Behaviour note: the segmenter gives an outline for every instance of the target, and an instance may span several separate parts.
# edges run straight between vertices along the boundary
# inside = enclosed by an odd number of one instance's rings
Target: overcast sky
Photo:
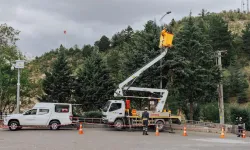
[[[103,35],[110,37],[115,33],[125,28],[129,25],[135,30],[144,28],[143,26],[147,20],[155,20],[153,19],[159,20],[166,11],[171,11],[173,12],[163,19],[163,22],[167,22],[173,18],[177,20],[189,14],[192,9],[193,15],[197,15],[201,10],[203,8],[211,12],[218,12],[231,9],[241,8],[241,0],[0,0],[0,23],[6,23],[16,29],[21,31],[19,38],[18,46],[21,51],[30,55],[37,56],[56,48],[61,44],[66,44],[66,47],[70,47],[76,44],[81,47],[85,44],[91,44],[91,45]],[[63,30],[67,30],[66,39],[64,34]]]

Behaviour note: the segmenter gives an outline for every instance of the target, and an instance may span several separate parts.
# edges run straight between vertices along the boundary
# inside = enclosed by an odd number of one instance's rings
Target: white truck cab
[[[102,112],[103,116],[102,120],[104,120],[102,121],[109,124],[113,124],[117,119],[117,118],[121,118],[125,117],[125,104],[123,100],[111,100],[107,101],[107,102],[103,108]]]
[[[4,125],[10,127],[8,128],[12,131],[19,129],[26,126],[49,126],[51,130],[56,130],[60,128],[60,127],[64,125],[68,125],[72,124],[73,117],[72,112],[72,104],[64,103],[37,103],[32,109],[28,110],[21,114],[13,114],[9,115],[5,118],[4,119]]]

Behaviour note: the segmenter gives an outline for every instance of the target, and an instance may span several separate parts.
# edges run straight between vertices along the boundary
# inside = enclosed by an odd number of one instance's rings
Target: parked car
[[[4,124],[5,126],[9,126],[9,130],[14,131],[26,126],[35,126],[33,127],[40,126],[49,126],[51,130],[58,130],[61,126],[70,125],[78,121],[74,119],[73,123],[73,115],[72,110],[73,104],[63,103],[38,103],[31,109],[26,111],[22,114],[16,114],[8,115],[4,120]]]

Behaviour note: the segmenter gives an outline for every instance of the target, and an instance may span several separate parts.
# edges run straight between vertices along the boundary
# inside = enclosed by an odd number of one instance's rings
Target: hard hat
[[[145,107],[145,110],[148,110],[148,107]]]

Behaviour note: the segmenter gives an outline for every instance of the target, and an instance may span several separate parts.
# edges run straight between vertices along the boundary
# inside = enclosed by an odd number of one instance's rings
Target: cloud
[[[235,9],[240,7],[240,0],[176,0],[172,1],[166,0],[90,0],[45,0],[41,1],[29,0],[22,1],[14,0],[9,0],[7,4],[5,0],[0,0],[0,23],[5,23],[21,31],[20,36],[21,40],[17,43],[20,49],[24,52],[39,56],[48,51],[57,48],[61,44],[66,44],[66,48],[76,44],[82,46],[85,44],[92,44],[103,35],[110,37],[115,33],[125,28],[129,25],[134,29],[141,29],[147,20],[152,19],[159,20],[162,15],[167,11],[172,10],[171,14],[165,17],[163,21],[166,22],[173,18],[177,20],[189,14],[191,9],[194,15],[198,13],[204,8],[211,12],[218,12],[224,10]],[[67,30],[66,38],[62,31]]]

